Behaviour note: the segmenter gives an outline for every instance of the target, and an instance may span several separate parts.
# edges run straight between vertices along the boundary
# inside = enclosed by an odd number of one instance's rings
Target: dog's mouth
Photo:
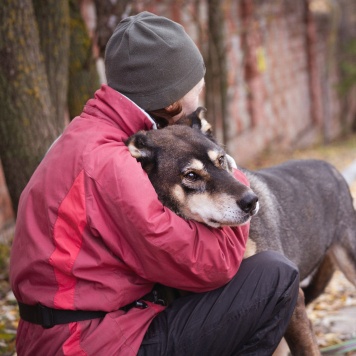
[[[207,224],[213,227],[230,226],[241,226],[246,224],[250,222],[251,218],[257,214],[259,210],[259,203],[257,202],[256,206],[253,210],[241,217],[240,217],[239,221],[219,221],[211,218],[209,219],[208,220]]]
[[[220,226],[221,224],[221,223],[213,219],[209,219],[209,224],[210,222],[211,226]]]

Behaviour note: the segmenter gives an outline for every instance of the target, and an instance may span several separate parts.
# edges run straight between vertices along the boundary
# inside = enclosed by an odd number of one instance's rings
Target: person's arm
[[[157,195],[141,165],[127,152],[118,149],[116,154],[120,155],[119,164],[114,158],[105,164],[101,173],[96,179],[89,179],[90,189],[96,197],[95,201],[100,205],[94,208],[95,214],[91,219],[96,228],[102,224],[108,224],[110,228],[110,236],[103,236],[107,245],[112,249],[113,253],[125,262],[135,273],[148,280],[177,288],[196,292],[211,290],[226,284],[236,273],[242,260],[248,233],[248,226],[233,228],[214,229],[200,223],[184,220],[162,205],[158,199]]]

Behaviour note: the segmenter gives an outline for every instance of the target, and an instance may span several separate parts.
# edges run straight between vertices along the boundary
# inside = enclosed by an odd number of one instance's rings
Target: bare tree
[[[107,43],[115,28],[122,18],[129,14],[131,9],[131,5],[132,1],[130,0],[115,1],[109,0],[94,0],[95,5],[96,9],[97,19],[96,35],[97,39],[97,44],[99,48],[99,56],[104,58],[106,43]]]
[[[56,119],[56,111],[51,94],[51,87],[48,79],[44,57],[41,52],[40,38],[32,0],[3,0],[0,9],[0,112],[0,155],[8,188],[12,201],[14,210],[16,211],[20,194],[35,169],[53,140],[57,137],[63,126]],[[53,19],[53,23],[62,28],[46,27],[47,41],[52,41],[51,30],[60,31],[65,39],[67,28],[66,23]],[[57,53],[60,57],[67,57],[67,52]],[[52,16],[62,16],[60,11]],[[42,39],[43,47],[48,46]],[[65,6],[64,2],[58,2]],[[50,47],[55,45],[47,44]],[[54,58],[56,53],[52,53]]]
[[[64,118],[67,105],[72,118],[81,112],[84,104],[93,94],[100,84],[93,54],[92,42],[80,12],[79,1],[75,0],[58,1],[54,0],[4,0],[0,8],[0,99],[2,103],[0,107],[0,156],[8,188],[15,212],[22,191],[53,140],[62,132],[65,123]]]
[[[64,122],[64,114],[67,101],[68,72],[69,32],[69,6],[67,1],[47,0],[32,0],[39,31],[41,52],[44,58],[51,99],[55,112],[55,122],[60,132],[63,128]]]
[[[208,0],[208,50],[206,62],[207,68],[205,80],[206,80],[206,105],[209,120],[213,125],[219,141],[225,144],[227,139],[227,125],[226,121],[227,103],[227,82],[226,43],[224,33],[222,6],[221,2],[218,0]]]
[[[68,107],[70,119],[71,119],[80,114],[86,101],[93,96],[94,92],[99,88],[100,84],[93,53],[93,45],[84,21],[81,15],[79,3],[77,0],[69,0],[70,10],[70,44],[69,67],[68,100]]]

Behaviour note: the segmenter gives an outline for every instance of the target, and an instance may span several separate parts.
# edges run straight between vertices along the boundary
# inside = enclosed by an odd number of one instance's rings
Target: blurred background
[[[106,80],[103,64],[106,43],[118,23],[124,18],[142,11],[148,11],[168,17],[182,24],[201,50],[207,67],[205,94],[201,104],[208,109],[207,118],[212,124],[217,138],[240,165],[257,168],[293,157],[306,156],[298,151],[312,148],[317,158],[327,159],[342,169],[356,158],[356,0],[100,0],[1,0],[0,9],[0,299],[6,294],[1,288],[1,283],[6,283],[7,275],[6,267],[9,247],[13,234],[18,200],[21,192],[46,151],[70,120],[80,113],[85,103]],[[0,351],[1,347],[1,324],[0,320]]]

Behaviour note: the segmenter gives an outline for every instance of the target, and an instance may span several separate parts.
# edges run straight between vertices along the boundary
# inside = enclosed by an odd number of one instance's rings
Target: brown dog
[[[184,126],[175,125],[159,130],[138,133],[129,138],[126,143],[133,157],[140,161],[163,204],[185,218],[200,221],[214,227],[225,225],[231,226],[243,224],[252,219],[246,256],[265,250],[275,250],[285,255],[298,266],[302,280],[308,279],[308,283],[304,290],[300,288],[298,302],[285,336],[293,355],[320,355],[311,324],[306,313],[305,305],[323,292],[336,267],[340,268],[348,279],[356,286],[356,213],[352,204],[352,198],[347,184],[338,171],[326,162],[314,160],[290,161],[283,164],[256,172],[243,170],[249,179],[251,185],[251,189],[236,181],[231,173],[231,162],[223,149],[199,130]]]

